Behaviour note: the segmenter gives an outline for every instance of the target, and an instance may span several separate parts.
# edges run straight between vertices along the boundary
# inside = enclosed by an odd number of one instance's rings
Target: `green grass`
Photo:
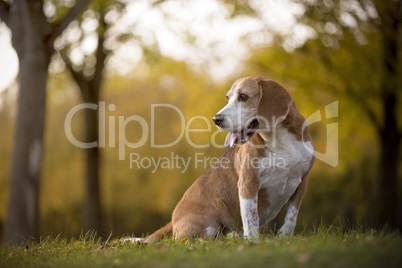
[[[259,240],[252,242],[244,240],[235,235],[208,240],[201,239],[176,241],[168,239],[152,244],[141,244],[121,243],[119,239],[104,241],[89,234],[82,236],[77,240],[68,240],[59,236],[55,238],[49,237],[44,239],[37,243],[34,242],[20,246],[12,246],[2,245],[0,249],[0,267],[94,267],[241,267],[402,267],[402,236],[396,232],[368,230],[357,230],[343,231],[334,227],[319,227],[314,230],[283,239],[273,235],[262,235]]]

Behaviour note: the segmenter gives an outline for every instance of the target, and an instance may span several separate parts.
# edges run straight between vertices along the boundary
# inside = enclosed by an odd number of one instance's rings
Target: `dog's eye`
[[[242,94],[239,95],[238,100],[241,101],[247,101],[249,97],[246,95],[242,93]]]

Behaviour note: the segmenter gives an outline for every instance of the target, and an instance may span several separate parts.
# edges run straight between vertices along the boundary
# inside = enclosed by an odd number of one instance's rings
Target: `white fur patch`
[[[123,243],[129,242],[131,243],[135,243],[144,241],[144,239],[142,238],[130,237],[126,237],[128,238],[122,238],[120,241]]]
[[[215,236],[218,230],[217,228],[212,226],[208,226],[206,229],[206,235],[209,236]]]
[[[289,203],[288,209],[287,212],[283,226],[281,228],[278,233],[281,236],[292,235],[296,224],[298,213],[298,209],[297,211],[296,207]]]
[[[241,215],[243,226],[244,236],[248,238],[256,238],[258,237],[259,225],[258,208],[257,206],[258,202],[257,197],[252,199],[245,199],[239,194],[239,195]]]
[[[274,133],[261,133],[267,147],[265,151],[266,157],[259,171],[260,188],[265,190],[269,197],[270,204],[265,211],[261,211],[260,220],[260,226],[264,225],[268,222],[275,218],[282,208],[289,200],[301,183],[301,175],[307,173],[311,161],[312,155],[306,150],[302,141],[298,141],[293,134],[289,133],[287,129],[278,126]],[[312,147],[311,142],[307,145]]]

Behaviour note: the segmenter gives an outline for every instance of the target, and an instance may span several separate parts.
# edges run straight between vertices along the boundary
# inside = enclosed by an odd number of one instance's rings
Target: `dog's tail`
[[[173,233],[173,227],[172,222],[170,222],[167,224],[144,239],[148,242],[153,242],[158,241],[167,236]]]

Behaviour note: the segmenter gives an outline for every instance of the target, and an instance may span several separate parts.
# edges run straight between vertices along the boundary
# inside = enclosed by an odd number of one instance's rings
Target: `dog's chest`
[[[297,140],[290,134],[286,133],[281,136],[281,139],[269,144],[265,150],[266,155],[262,161],[259,170],[260,190],[267,192],[268,199],[266,203],[270,205],[263,208],[259,208],[260,216],[260,222],[264,223],[273,219],[278,214],[282,207],[286,204],[301,182],[301,178],[307,170],[312,157],[304,147],[309,145]]]

